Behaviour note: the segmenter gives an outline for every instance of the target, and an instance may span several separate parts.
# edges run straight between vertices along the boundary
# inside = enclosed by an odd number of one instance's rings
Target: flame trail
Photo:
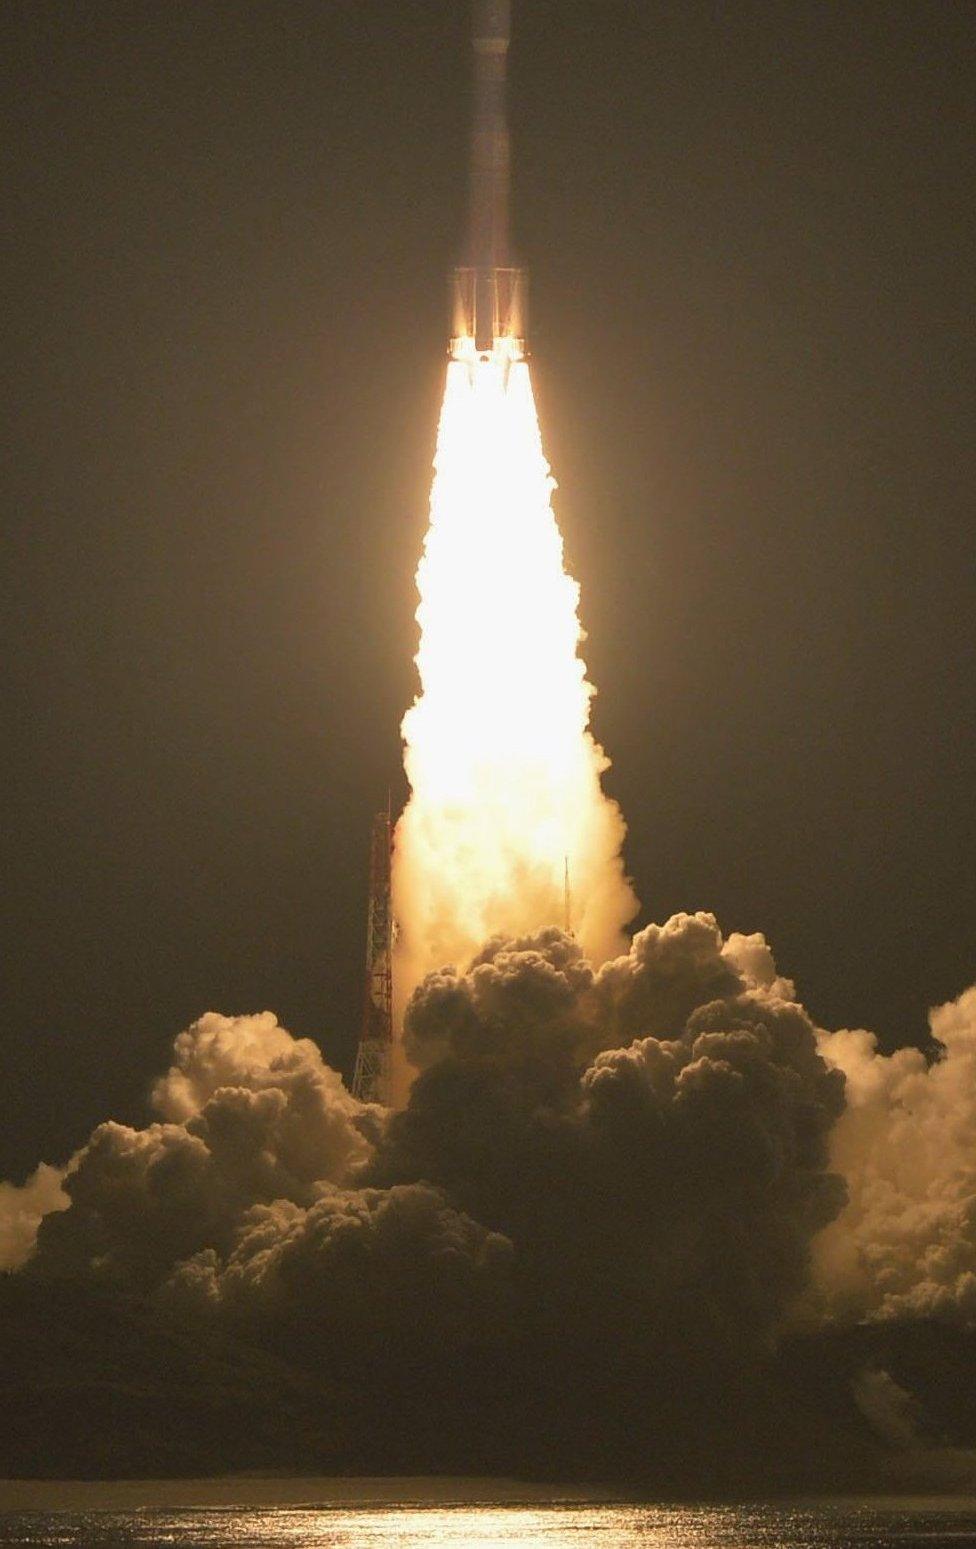
[[[565,922],[565,876],[571,881],[574,930],[588,956],[599,962],[622,948],[622,928],[638,907],[620,859],[625,825],[617,805],[601,790],[600,777],[610,762],[588,729],[592,688],[579,655],[578,584],[563,568],[563,543],[550,502],[555,484],[543,451],[528,367],[511,339],[498,339],[493,350],[480,355],[462,343],[449,365],[436,449],[429,527],[418,571],[420,643],[416,658],[422,691],[404,718],[405,767],[412,793],[395,832],[394,903],[401,931],[397,952],[397,998],[399,1007],[425,973],[449,963],[462,964],[495,932],[519,933]]]

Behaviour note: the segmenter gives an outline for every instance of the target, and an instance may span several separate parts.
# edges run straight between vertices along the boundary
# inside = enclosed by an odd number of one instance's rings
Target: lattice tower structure
[[[388,1104],[390,1099],[390,1071],[393,1041],[393,1007],[392,974],[393,926],[391,885],[392,829],[390,809],[376,815],[372,827],[363,1020],[352,1085],[353,1094],[362,1101]]]

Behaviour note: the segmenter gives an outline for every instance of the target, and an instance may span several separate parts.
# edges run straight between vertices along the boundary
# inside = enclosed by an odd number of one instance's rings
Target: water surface
[[[954,1500],[817,1502],[734,1505],[630,1505],[602,1502],[508,1504],[405,1501],[257,1507],[214,1506],[78,1511],[25,1510],[0,1512],[0,1544],[14,1546],[91,1546],[95,1549],[122,1549],[126,1546],[242,1546],[246,1549],[419,1549],[423,1546],[468,1549],[507,1544],[525,1549],[714,1549],[907,1549],[957,1549],[976,1542],[976,1502]]]

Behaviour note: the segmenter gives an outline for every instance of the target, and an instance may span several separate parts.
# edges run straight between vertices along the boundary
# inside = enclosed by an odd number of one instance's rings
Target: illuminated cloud
[[[931,1011],[929,1020],[936,1051],[931,1063],[918,1048],[902,1048],[887,1056],[879,1052],[874,1035],[864,1031],[841,1031],[821,1037],[821,1053],[846,1077],[847,1107],[832,1137],[832,1158],[847,1179],[850,1201],[842,1215],[816,1244],[816,1283],[824,1306],[834,1318],[891,1320],[936,1317],[976,1326],[976,990],[973,986],[956,1000]]]

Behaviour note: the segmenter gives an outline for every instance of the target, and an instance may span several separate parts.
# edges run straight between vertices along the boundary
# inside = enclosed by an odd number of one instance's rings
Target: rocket
[[[510,0],[472,0],[473,90],[473,119],[471,140],[468,241],[464,264],[453,272],[454,311],[452,352],[456,357],[502,348],[510,355],[524,352],[526,271],[513,264],[508,246],[510,157],[506,96],[507,59],[510,39]]]
[[[475,268],[487,272],[508,263],[508,215],[510,152],[506,113],[507,57],[510,39],[510,0],[475,0],[473,6],[474,98],[470,177],[470,260]]]

